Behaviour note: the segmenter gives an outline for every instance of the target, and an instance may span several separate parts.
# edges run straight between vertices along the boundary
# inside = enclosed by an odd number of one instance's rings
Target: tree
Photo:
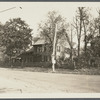
[[[89,32],[89,27],[90,23],[89,18],[90,14],[89,13],[89,8],[84,8],[83,13],[83,24],[84,36],[84,46],[85,56],[87,52],[87,47],[88,41],[87,40],[87,36]]]
[[[3,37],[2,36],[4,32],[4,26],[1,22],[0,25],[0,48],[2,45],[2,39]]]
[[[1,46],[3,46],[7,49],[5,49],[5,55],[6,53],[9,57],[11,62],[11,58],[14,57],[18,56],[19,54],[26,50],[31,43],[32,41],[32,34],[31,36],[32,29],[29,28],[28,24],[24,23],[26,22],[20,19],[22,18],[16,18],[12,19],[9,19],[11,20],[7,21],[3,27],[3,33],[1,37]]]
[[[92,55],[96,57],[99,56],[100,58],[100,52],[99,54],[100,49],[100,10],[98,10],[98,15],[99,15],[96,19],[95,17],[94,19],[91,24],[92,24],[90,27],[90,32],[93,34],[89,34],[88,37],[89,38],[88,41],[90,41],[91,45]]]
[[[55,30],[55,26],[57,23],[57,41],[59,39],[62,34],[61,33],[61,32],[64,27],[65,23],[65,19],[60,15],[56,12],[55,11],[51,11],[48,13],[47,20],[46,21],[39,24],[39,28],[40,36],[44,37],[47,41],[49,41],[52,46],[53,43]]]
[[[80,57],[80,45],[82,33],[83,24],[84,14],[84,7],[78,7],[77,14],[75,17],[74,24],[73,26],[75,27],[78,41],[78,57]]]
[[[100,36],[96,36],[91,42],[91,47],[93,54],[93,56],[97,57],[98,55],[100,58]]]
[[[68,32],[65,32],[66,35],[65,35],[67,39],[67,41],[69,43],[69,46],[70,46],[70,58],[71,58],[71,62],[73,62],[73,47],[75,43],[73,42],[73,25],[72,24],[70,25],[70,34],[68,35]],[[70,36],[69,36],[70,35]]]
[[[89,28],[87,29],[89,29],[88,33],[89,33],[87,36],[87,43],[91,43],[89,44],[93,45],[91,44],[95,42],[96,44],[96,41],[100,42],[98,41],[100,34],[100,26],[99,28],[100,24],[100,14],[97,18],[93,18],[93,20],[89,21]],[[100,11],[98,11],[98,15],[99,13]],[[97,42],[97,44],[98,44],[98,43]],[[92,50],[92,49],[91,48],[91,50]]]

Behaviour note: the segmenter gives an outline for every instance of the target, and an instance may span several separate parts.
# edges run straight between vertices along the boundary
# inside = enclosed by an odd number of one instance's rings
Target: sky
[[[99,7],[100,3],[97,3],[93,2],[89,3],[73,2],[0,2],[0,19],[1,23],[5,23],[7,21],[11,18],[16,18],[21,17],[23,21],[24,19],[28,25],[29,23],[29,26],[33,29],[33,33],[36,33],[37,27],[38,25],[41,21],[46,19],[47,15],[48,12],[51,11],[55,10],[56,11],[60,14],[65,18],[66,18],[68,22],[72,21],[74,15],[75,15],[77,8],[77,7],[81,6],[92,7],[97,7],[95,8]],[[12,8],[15,7],[14,9],[8,10],[4,12],[1,11],[11,8]],[[95,13],[94,15],[96,14],[94,10],[94,14]],[[21,7],[22,9],[19,8]]]
[[[37,28],[38,30],[38,24],[42,22],[40,21],[45,21],[45,20],[47,17],[48,12],[51,11],[55,10],[56,11],[60,14],[65,18],[66,18],[66,22],[70,22],[74,19],[73,18],[75,15],[77,8],[78,7],[84,6],[87,7],[92,7],[91,13],[94,17],[97,16],[97,12],[96,9],[99,8],[100,8],[100,2],[0,2],[0,22],[4,24],[7,21],[12,18],[16,18],[20,17],[21,19],[26,21],[26,22],[30,27],[31,28],[33,29],[33,33],[36,34],[38,33]],[[6,9],[9,9],[12,8],[14,9],[9,10]],[[7,10],[8,11],[6,11],[3,10]],[[5,11],[4,12],[3,12],[1,11]]]
[[[26,23],[28,23],[33,30],[33,33],[36,34],[37,32],[38,24],[42,22],[41,21],[45,20],[47,16],[47,14],[50,10],[51,11],[55,10],[56,11],[63,16],[69,20],[71,19],[75,12],[76,7],[72,8],[74,7],[70,8],[70,7],[68,4],[64,3],[56,3],[48,2],[50,3],[46,2],[21,2],[13,3],[15,2],[9,3],[1,3],[0,1],[0,11],[1,11],[11,8],[16,7],[16,8],[3,12],[0,13],[0,19],[2,20],[0,20],[3,24],[4,23],[11,18],[15,18],[19,17],[23,18],[21,19],[26,21]],[[19,8],[22,7],[22,9]],[[70,9],[70,12],[69,10]]]

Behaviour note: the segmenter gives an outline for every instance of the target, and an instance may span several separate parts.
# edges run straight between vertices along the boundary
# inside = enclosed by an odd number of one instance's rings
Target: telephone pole
[[[55,31],[54,38],[53,47],[52,60],[52,66],[53,72],[55,72],[55,68],[56,60],[56,50],[57,38],[57,24],[55,24]]]

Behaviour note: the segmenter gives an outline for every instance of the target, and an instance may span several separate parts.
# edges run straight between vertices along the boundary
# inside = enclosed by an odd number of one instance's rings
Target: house
[[[51,63],[51,59],[52,49],[51,51],[52,47],[51,49],[50,44],[43,39],[41,39],[37,40],[33,45],[32,48],[25,52],[24,52],[17,57],[18,58],[22,59],[21,60],[21,65],[24,66],[47,66],[48,64],[48,67]]]
[[[18,63],[22,65],[20,66],[30,66],[28,67],[32,66],[36,66],[34,67],[39,66],[45,66],[43,67],[47,66],[45,67],[51,66],[52,62],[51,63],[52,59],[51,61],[52,57],[51,58],[52,52],[53,50],[51,49],[53,49],[49,42],[48,42],[44,39],[39,39],[33,44],[32,48],[31,48],[25,52],[24,52],[17,57],[16,61],[13,62],[16,63],[15,66],[17,64],[18,66]],[[67,55],[63,53],[65,53],[65,46],[64,42],[62,46],[62,44],[59,40],[56,47],[56,59],[58,59],[63,56],[65,55],[65,56]]]

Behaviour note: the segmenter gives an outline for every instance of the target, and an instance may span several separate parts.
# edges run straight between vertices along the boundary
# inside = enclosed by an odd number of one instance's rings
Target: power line
[[[10,8],[5,10],[0,11],[0,13],[13,9],[17,8],[15,7]]]

